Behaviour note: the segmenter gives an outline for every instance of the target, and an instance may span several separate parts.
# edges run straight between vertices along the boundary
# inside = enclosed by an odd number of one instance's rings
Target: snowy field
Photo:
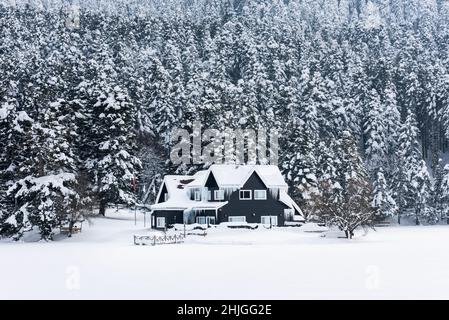
[[[83,225],[83,232],[68,239],[54,242],[24,243],[0,242],[0,299],[19,298],[93,299],[98,298],[127,299],[272,299],[353,298],[357,299],[408,298],[449,298],[449,226],[417,227],[391,227],[369,232],[367,236],[360,235],[354,240],[321,237],[318,233],[304,232],[304,228],[289,228],[246,230],[217,229],[209,232],[206,237],[190,236],[184,244],[154,246],[134,246],[132,242],[133,234],[147,234],[141,219],[135,227],[133,215],[129,213],[116,213],[110,211],[107,218],[92,219],[92,225]]]

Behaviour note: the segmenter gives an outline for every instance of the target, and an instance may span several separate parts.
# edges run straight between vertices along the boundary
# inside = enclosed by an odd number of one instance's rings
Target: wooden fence
[[[134,244],[137,245],[151,245],[170,244],[183,243],[185,239],[184,235],[182,234],[178,234],[180,235],[166,236],[168,235],[158,236],[140,236],[134,235]]]

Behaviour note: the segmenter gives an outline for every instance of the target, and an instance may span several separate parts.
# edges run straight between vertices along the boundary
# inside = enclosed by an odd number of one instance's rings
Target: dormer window
[[[214,192],[214,196],[215,200],[224,200],[224,190],[215,190]]]
[[[252,198],[252,194],[251,190],[240,190],[239,195],[239,199],[242,200],[251,200]]]
[[[201,199],[201,195],[199,191],[195,191],[194,194],[194,200],[196,201],[200,201]]]
[[[169,195],[168,197],[168,193],[164,193],[164,201],[168,201]]]

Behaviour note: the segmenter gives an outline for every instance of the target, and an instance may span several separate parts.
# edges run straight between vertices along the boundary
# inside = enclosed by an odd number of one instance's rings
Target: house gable
[[[165,201],[165,194],[169,192],[168,191],[166,187],[166,185],[167,184],[163,183],[156,203],[166,202]]]
[[[205,188],[206,187],[210,189],[218,189],[218,185],[216,180],[212,172],[210,172],[205,184]]]
[[[269,189],[267,187],[256,171],[253,171],[249,178],[245,181],[241,189],[261,190],[265,190]]]

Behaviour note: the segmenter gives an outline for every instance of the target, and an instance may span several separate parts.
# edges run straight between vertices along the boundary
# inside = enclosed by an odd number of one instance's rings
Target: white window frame
[[[201,195],[200,191],[194,191],[194,200],[197,201],[201,201]]]
[[[164,202],[168,201],[169,198],[168,193],[164,193]]]
[[[164,217],[156,217],[156,227],[159,228],[165,228],[166,226],[166,218]],[[161,221],[163,221],[162,225],[161,222]]]
[[[246,222],[246,216],[229,216],[228,221],[229,222]]]
[[[196,223],[201,224],[215,224],[216,221],[214,216],[197,216],[196,219]],[[203,222],[199,221],[202,220]]]
[[[215,190],[214,193],[214,199],[217,200],[224,200],[224,190],[218,189],[220,190]]]
[[[197,216],[196,219],[196,223],[201,224],[206,224],[206,216]]]
[[[266,225],[278,226],[278,217],[276,215],[272,215],[270,216],[261,216],[261,224]],[[270,219],[271,217],[271,221]],[[265,219],[265,223],[264,221]]]
[[[254,190],[254,200],[267,200],[267,191],[265,190]],[[258,192],[262,192],[263,194],[263,196],[261,197],[256,197],[256,195]]]
[[[212,200],[212,193],[209,189],[207,192],[207,200],[210,201]]]
[[[252,200],[252,190],[247,190],[248,189],[244,190],[239,190],[239,200]],[[242,198],[242,193],[244,192],[249,192],[250,195],[249,198]]]

